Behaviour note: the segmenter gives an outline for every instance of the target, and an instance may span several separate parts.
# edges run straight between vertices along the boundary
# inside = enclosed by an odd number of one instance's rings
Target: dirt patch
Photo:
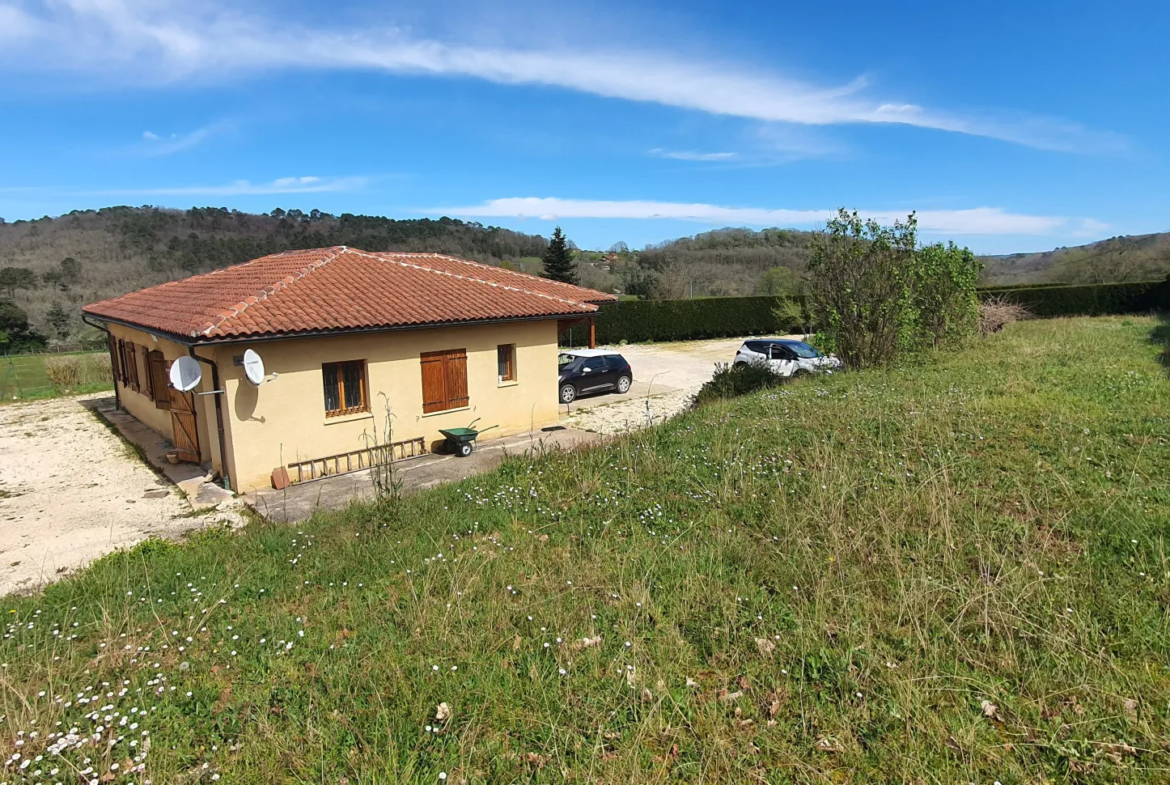
[[[143,464],[131,449],[82,405],[82,401],[109,396],[104,394],[0,406],[0,593],[34,588],[117,548],[129,546],[152,536],[174,536],[207,523],[204,519],[180,517],[191,510],[171,484]]]

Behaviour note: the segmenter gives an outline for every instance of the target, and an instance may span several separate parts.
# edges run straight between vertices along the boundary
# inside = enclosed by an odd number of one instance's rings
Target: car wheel
[[[632,378],[628,376],[621,376],[618,381],[617,386],[617,391],[621,394],[627,393],[630,389],[632,382]]]
[[[561,403],[568,404],[573,402],[577,396],[577,389],[571,384],[563,384],[560,389],[559,396]]]

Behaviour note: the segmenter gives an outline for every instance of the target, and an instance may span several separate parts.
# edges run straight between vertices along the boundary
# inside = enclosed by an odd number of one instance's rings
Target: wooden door
[[[186,462],[199,463],[200,459],[193,394],[181,392],[173,388],[169,388],[172,419],[173,442],[180,460]]]

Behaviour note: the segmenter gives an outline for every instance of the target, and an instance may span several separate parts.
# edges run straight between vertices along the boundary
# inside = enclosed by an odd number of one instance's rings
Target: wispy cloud
[[[566,218],[629,219],[647,220],[666,219],[725,225],[771,226],[810,226],[822,224],[836,211],[827,209],[780,209],[749,207],[733,207],[701,203],[681,203],[650,201],[614,201],[527,197],[495,199],[473,206],[418,210],[422,213],[472,217],[539,218],[543,220],[556,220]],[[978,207],[969,209],[921,211],[917,213],[918,225],[923,233],[957,235],[1037,235],[1099,233],[1107,225],[1090,219],[1011,213],[1000,208]],[[863,215],[888,223],[906,218],[907,210],[860,210]]]
[[[870,123],[899,124],[990,137],[1040,148],[1067,150],[1123,145],[1120,137],[1094,133],[1074,124],[1029,118],[1003,119],[947,112],[877,95],[864,77],[841,85],[819,86],[749,64],[696,60],[677,53],[596,48],[542,50],[520,46],[494,48],[420,38],[394,25],[341,28],[299,26],[277,15],[266,17],[216,5],[214,0],[192,4],[168,0],[28,0],[20,6],[0,0],[0,40],[6,40],[0,60],[10,71],[62,71],[124,83],[155,84],[284,70],[368,70],[396,74],[475,78],[502,84],[553,86],[609,98],[652,103],[725,116],[810,125]]]
[[[677,151],[655,148],[649,151],[650,155],[661,158],[699,162],[719,162],[732,160],[737,158],[738,154],[734,152],[710,152],[688,151]]]
[[[201,144],[211,137],[229,129],[231,125],[225,121],[208,125],[186,133],[172,133],[164,136],[149,130],[144,131],[142,135],[142,143],[135,146],[134,152],[150,157],[161,157],[191,149]]]
[[[253,183],[247,180],[239,180],[223,185],[201,185],[119,189],[85,192],[89,195],[111,196],[118,195],[167,196],[197,195],[210,196],[233,196],[335,192],[360,190],[369,182],[367,177],[328,177],[302,176],[281,178],[265,183]]]

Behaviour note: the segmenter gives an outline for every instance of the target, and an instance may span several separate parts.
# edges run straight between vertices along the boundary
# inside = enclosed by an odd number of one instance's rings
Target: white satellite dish
[[[174,388],[182,392],[192,391],[202,381],[202,374],[199,362],[192,357],[185,355],[176,359],[170,367],[169,376],[171,384]]]
[[[244,373],[249,382],[256,386],[261,385],[265,378],[265,369],[264,364],[260,356],[253,349],[248,349],[244,351],[243,362]]]

